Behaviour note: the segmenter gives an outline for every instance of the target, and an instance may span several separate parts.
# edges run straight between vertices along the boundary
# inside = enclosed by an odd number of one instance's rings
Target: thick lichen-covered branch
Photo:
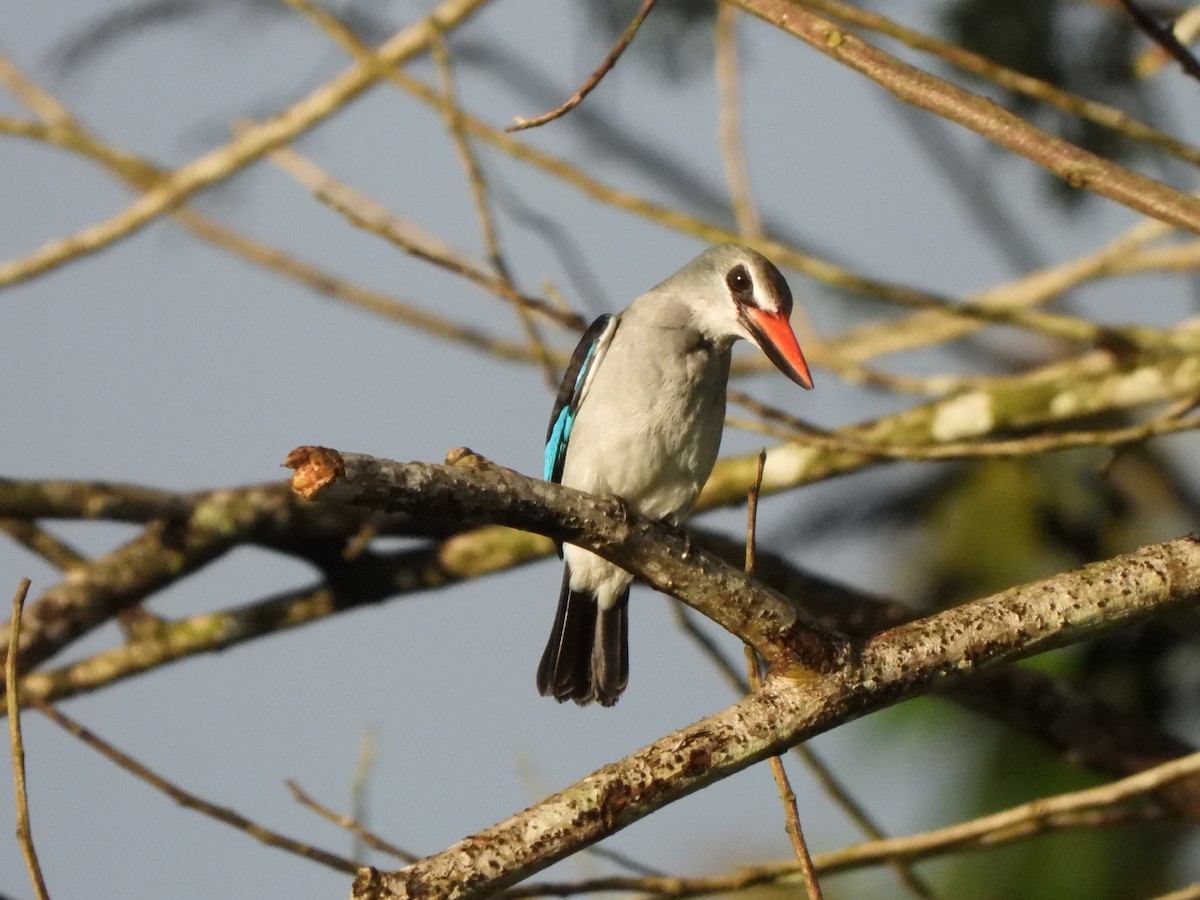
[[[499,524],[522,528],[585,547],[625,567],[653,587],[675,595],[754,647],[773,665],[797,664],[826,671],[844,650],[843,640],[810,622],[793,602],[763,585],[692,542],[690,536],[641,517],[616,498],[600,498],[499,467],[465,450],[453,452],[457,465],[404,464],[316,447],[295,449],[288,457],[293,489],[304,498],[361,506],[385,513],[416,512],[469,525]]]
[[[1008,591],[891,629],[866,640],[831,671],[775,672],[757,692],[724,711],[669,735],[534,806],[443,851],[394,873],[362,870],[353,890],[356,898],[438,897],[459,900],[488,896],[673,801],[827,729],[869,711],[963,679],[980,668],[1062,646],[1159,612],[1200,602],[1200,543],[1189,536]],[[496,507],[513,510],[512,483],[479,488],[495,494]]]

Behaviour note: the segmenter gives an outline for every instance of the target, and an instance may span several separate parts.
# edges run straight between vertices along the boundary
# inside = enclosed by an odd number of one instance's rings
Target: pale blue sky
[[[644,588],[633,596],[631,687],[615,710],[560,706],[537,695],[533,675],[558,595],[558,563],[548,561],[493,578],[387,604],[169,668],[65,704],[69,713],[182,786],[287,834],[348,853],[349,837],[297,807],[281,784],[285,777],[344,810],[363,732],[375,727],[381,750],[371,790],[370,825],[413,852],[433,852],[732,700],[724,685],[671,624],[664,602]],[[166,220],[104,252],[0,295],[0,475],[112,479],[185,489],[275,480],[290,448],[310,442],[401,459],[440,460],[447,449],[465,444],[503,464],[536,474],[551,397],[536,370],[492,361],[328,301],[206,246]],[[766,217],[872,275],[955,294],[981,288],[1013,274],[877,87],[758,22],[744,22],[747,153]],[[52,64],[65,36],[122,5],[114,0],[59,0],[5,9],[0,46],[109,142],[174,166],[225,140],[229,122],[274,111],[344,67],[343,55],[296,17],[242,13],[234,2],[183,23],[123,38],[67,75]],[[244,835],[179,808],[32,714],[25,725],[34,829],[54,897],[343,897],[348,878],[256,844]],[[479,254],[475,216],[452,147],[433,113],[394,90],[381,86],[303,140],[299,148],[330,171],[458,247]],[[350,228],[278,170],[263,162],[198,201],[207,214],[402,298],[519,337],[513,314],[495,299]],[[482,151],[493,183],[567,230],[604,296],[583,300],[547,243],[501,204],[502,240],[520,285],[534,292],[547,276],[589,314],[619,307],[679,267],[703,245],[592,201],[511,159]],[[607,49],[582,20],[582,0],[500,0],[452,38],[467,58],[458,75],[466,108],[495,123],[543,111],[545,98],[522,95],[466,49],[491,44],[543,72],[545,96],[566,97]],[[772,778],[761,766],[687,799],[614,837],[614,847],[678,874],[789,854]],[[937,825],[940,796],[963,770],[955,735],[929,733],[894,716],[885,735],[867,720],[815,741],[893,833]],[[0,144],[0,258],[8,260],[120,209],[129,195],[86,161],[10,138]],[[683,82],[664,79],[636,47],[584,106],[647,144],[678,155],[718,193],[722,187],[713,85],[705,67]],[[1047,262],[1069,258],[1132,225],[1133,213],[1101,200],[1073,219],[1043,204],[1041,171],[997,153],[977,153],[983,141],[946,126]],[[792,504],[863,503],[875,485],[916,472],[898,469],[840,481],[765,503],[763,535],[804,565],[865,588],[893,589],[880,546],[794,545],[779,528]],[[152,609],[169,617],[224,607],[309,582],[307,567],[260,551],[239,551],[153,600]],[[568,118],[525,137],[617,185],[700,212],[709,211],[636,171]],[[753,384],[760,396],[828,426],[865,417],[891,406],[818,370],[811,395],[775,375]],[[829,849],[854,837],[843,818],[797,770],[801,810],[814,848]],[[1148,279],[1095,293],[1114,318],[1143,298],[1128,285],[1153,286],[1156,318],[1178,320],[1188,299],[1183,289]],[[47,566],[0,540],[0,596],[29,575],[36,594],[56,580]],[[823,329],[846,324],[839,297],[793,274],[792,285]],[[59,532],[94,553],[127,539],[130,529],[72,524]],[[30,893],[12,840],[0,841],[0,892],[20,898]],[[382,3],[380,15],[397,28],[430,3]],[[114,641],[112,626],[73,647],[67,659],[93,653]],[[757,450],[762,438],[728,433],[725,452]],[[707,517],[706,526],[741,529],[741,511]],[[581,856],[557,874],[577,874],[602,865]],[[0,807],[11,818],[10,786],[3,778]],[[0,113],[24,112],[3,96]]]

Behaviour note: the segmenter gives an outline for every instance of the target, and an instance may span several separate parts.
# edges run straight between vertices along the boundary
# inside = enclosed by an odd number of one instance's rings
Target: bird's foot
[[[676,537],[682,541],[684,546],[681,555],[681,559],[685,561],[689,560],[692,556],[693,552],[692,534],[675,520],[671,518],[658,519],[658,524],[662,527],[668,530]]]
[[[614,515],[618,520],[621,525],[627,525],[631,516],[631,508],[627,500],[619,495],[615,494],[609,494],[608,498],[612,503],[614,507]]]
[[[677,532],[683,537],[684,547],[681,556],[682,560],[686,561],[691,559],[693,551],[692,538],[691,533],[681,527],[677,527]]]

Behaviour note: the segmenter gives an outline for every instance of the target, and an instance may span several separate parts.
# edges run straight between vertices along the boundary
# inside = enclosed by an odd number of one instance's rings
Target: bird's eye
[[[739,264],[729,271],[726,277],[726,283],[736,299],[743,302],[747,302],[752,298],[753,290],[753,282],[745,266]]]

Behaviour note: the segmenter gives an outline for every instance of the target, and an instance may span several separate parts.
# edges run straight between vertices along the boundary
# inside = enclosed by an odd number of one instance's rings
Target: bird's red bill
[[[812,389],[813,383],[808,366],[789,322],[783,315],[769,313],[756,309],[747,309],[747,317],[761,349],[783,373],[806,389]]]

